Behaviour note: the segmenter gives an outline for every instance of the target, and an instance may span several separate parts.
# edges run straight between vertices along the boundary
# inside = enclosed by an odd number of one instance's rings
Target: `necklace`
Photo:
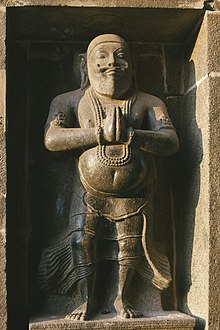
[[[97,157],[100,162],[106,166],[115,167],[123,166],[129,162],[131,158],[131,149],[130,145],[126,144],[121,144],[121,156],[111,156],[107,155],[107,150],[110,146],[103,144],[99,138],[97,149]],[[102,129],[103,125],[104,107],[100,99],[96,94],[92,88],[89,88],[86,92],[92,108],[95,115],[95,122],[97,128]],[[134,90],[131,97],[123,101],[121,108],[122,113],[125,119],[126,126],[129,127],[131,112],[131,108],[136,99],[136,93]]]

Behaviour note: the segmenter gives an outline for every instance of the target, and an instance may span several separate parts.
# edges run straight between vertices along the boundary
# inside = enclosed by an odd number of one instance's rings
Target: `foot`
[[[118,316],[122,317],[123,318],[136,318],[143,317],[143,313],[137,310],[130,305],[125,303],[123,303],[122,298],[121,300],[119,296],[117,300],[116,298],[115,308]]]
[[[80,321],[88,320],[89,316],[87,303],[84,303],[72,312],[64,317],[67,318],[65,319]]]
[[[143,313],[137,310],[130,306],[123,306],[123,307],[118,314],[120,317],[128,319],[129,318],[138,318],[143,317]]]
[[[112,312],[111,308],[105,307],[104,306],[101,310],[101,314],[105,315],[111,313]]]

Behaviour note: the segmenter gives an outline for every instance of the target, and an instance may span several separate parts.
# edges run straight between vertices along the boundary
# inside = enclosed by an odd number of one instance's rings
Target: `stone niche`
[[[170,286],[161,296],[149,286],[148,293],[153,304],[146,304],[148,313],[143,320],[127,321],[118,320],[113,324],[104,320],[87,323],[86,328],[91,329],[117,328],[124,329],[193,329],[195,320],[185,315],[191,313],[196,316],[197,329],[205,329],[205,323],[210,325],[210,329],[217,329],[217,317],[212,308],[218,309],[218,298],[212,301],[208,297],[214,290],[214,279],[210,273],[216,269],[209,256],[211,240],[209,236],[218,210],[209,207],[213,198],[213,208],[217,207],[210,191],[211,185],[215,195],[217,177],[213,152],[209,142],[211,133],[216,142],[217,132],[212,124],[216,119],[215,105],[211,110],[211,104],[218,102],[214,95],[215,84],[218,77],[217,68],[210,58],[211,49],[217,42],[215,38],[215,23],[219,17],[218,12],[208,12],[201,6],[186,8],[135,8],[111,6],[88,6],[83,7],[49,7],[31,6],[6,8],[7,26],[7,186],[7,298],[8,321],[6,329],[84,329],[80,323],[62,320],[62,316],[73,307],[74,297],[45,296],[36,285],[36,274],[41,252],[48,241],[65,227],[68,214],[68,197],[71,190],[70,169],[68,160],[50,154],[45,148],[43,142],[43,130],[51,101],[56,95],[79,88],[80,84],[79,61],[79,54],[84,53],[90,40],[98,34],[107,33],[116,33],[123,37],[128,43],[132,53],[136,73],[135,82],[139,89],[159,97],[166,103],[169,114],[177,130],[181,147],[179,153],[169,158],[157,158],[157,167],[160,179],[156,200],[160,206],[157,211],[157,219],[160,229],[157,239],[165,241],[172,270],[173,280]],[[210,166],[213,166],[213,178],[210,178]],[[148,296],[142,296],[140,291],[140,299],[148,300]],[[134,290],[139,290],[138,283],[134,283]]]

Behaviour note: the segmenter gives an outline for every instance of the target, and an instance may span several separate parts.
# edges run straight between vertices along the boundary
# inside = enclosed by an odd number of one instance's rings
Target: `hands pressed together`
[[[130,144],[134,134],[134,131],[132,127],[126,127],[126,123],[120,107],[119,106],[115,106],[115,107],[110,110],[112,111],[108,111],[104,120],[103,121],[103,127],[99,131],[99,135],[102,142],[110,143],[114,144],[119,143],[123,143]]]

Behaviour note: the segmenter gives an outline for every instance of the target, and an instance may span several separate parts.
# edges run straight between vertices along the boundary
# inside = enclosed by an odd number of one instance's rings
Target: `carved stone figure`
[[[88,87],[58,96],[52,102],[45,133],[45,145],[51,151],[73,151],[76,162],[76,177],[81,178],[76,185],[82,193],[78,204],[76,195],[72,199],[70,210],[70,221],[68,229],[60,240],[43,251],[39,268],[39,281],[42,288],[63,294],[70,292],[77,281],[84,280],[87,288],[87,301],[67,316],[75,320],[86,320],[92,318],[97,307],[96,290],[97,266],[101,260],[110,260],[118,263],[118,281],[117,296],[113,304],[118,315],[124,318],[140,317],[144,314],[129,303],[128,294],[133,276],[138,273],[161,290],[167,288],[171,279],[168,259],[158,245],[154,243],[153,234],[148,223],[147,212],[148,203],[155,191],[157,177],[154,162],[154,155],[161,155],[165,156],[173,154],[178,150],[178,139],[163,102],[159,98],[134,89],[132,82],[132,63],[127,43],[121,37],[111,34],[99,36],[92,40],[87,50]],[[108,309],[102,311],[107,313]]]

